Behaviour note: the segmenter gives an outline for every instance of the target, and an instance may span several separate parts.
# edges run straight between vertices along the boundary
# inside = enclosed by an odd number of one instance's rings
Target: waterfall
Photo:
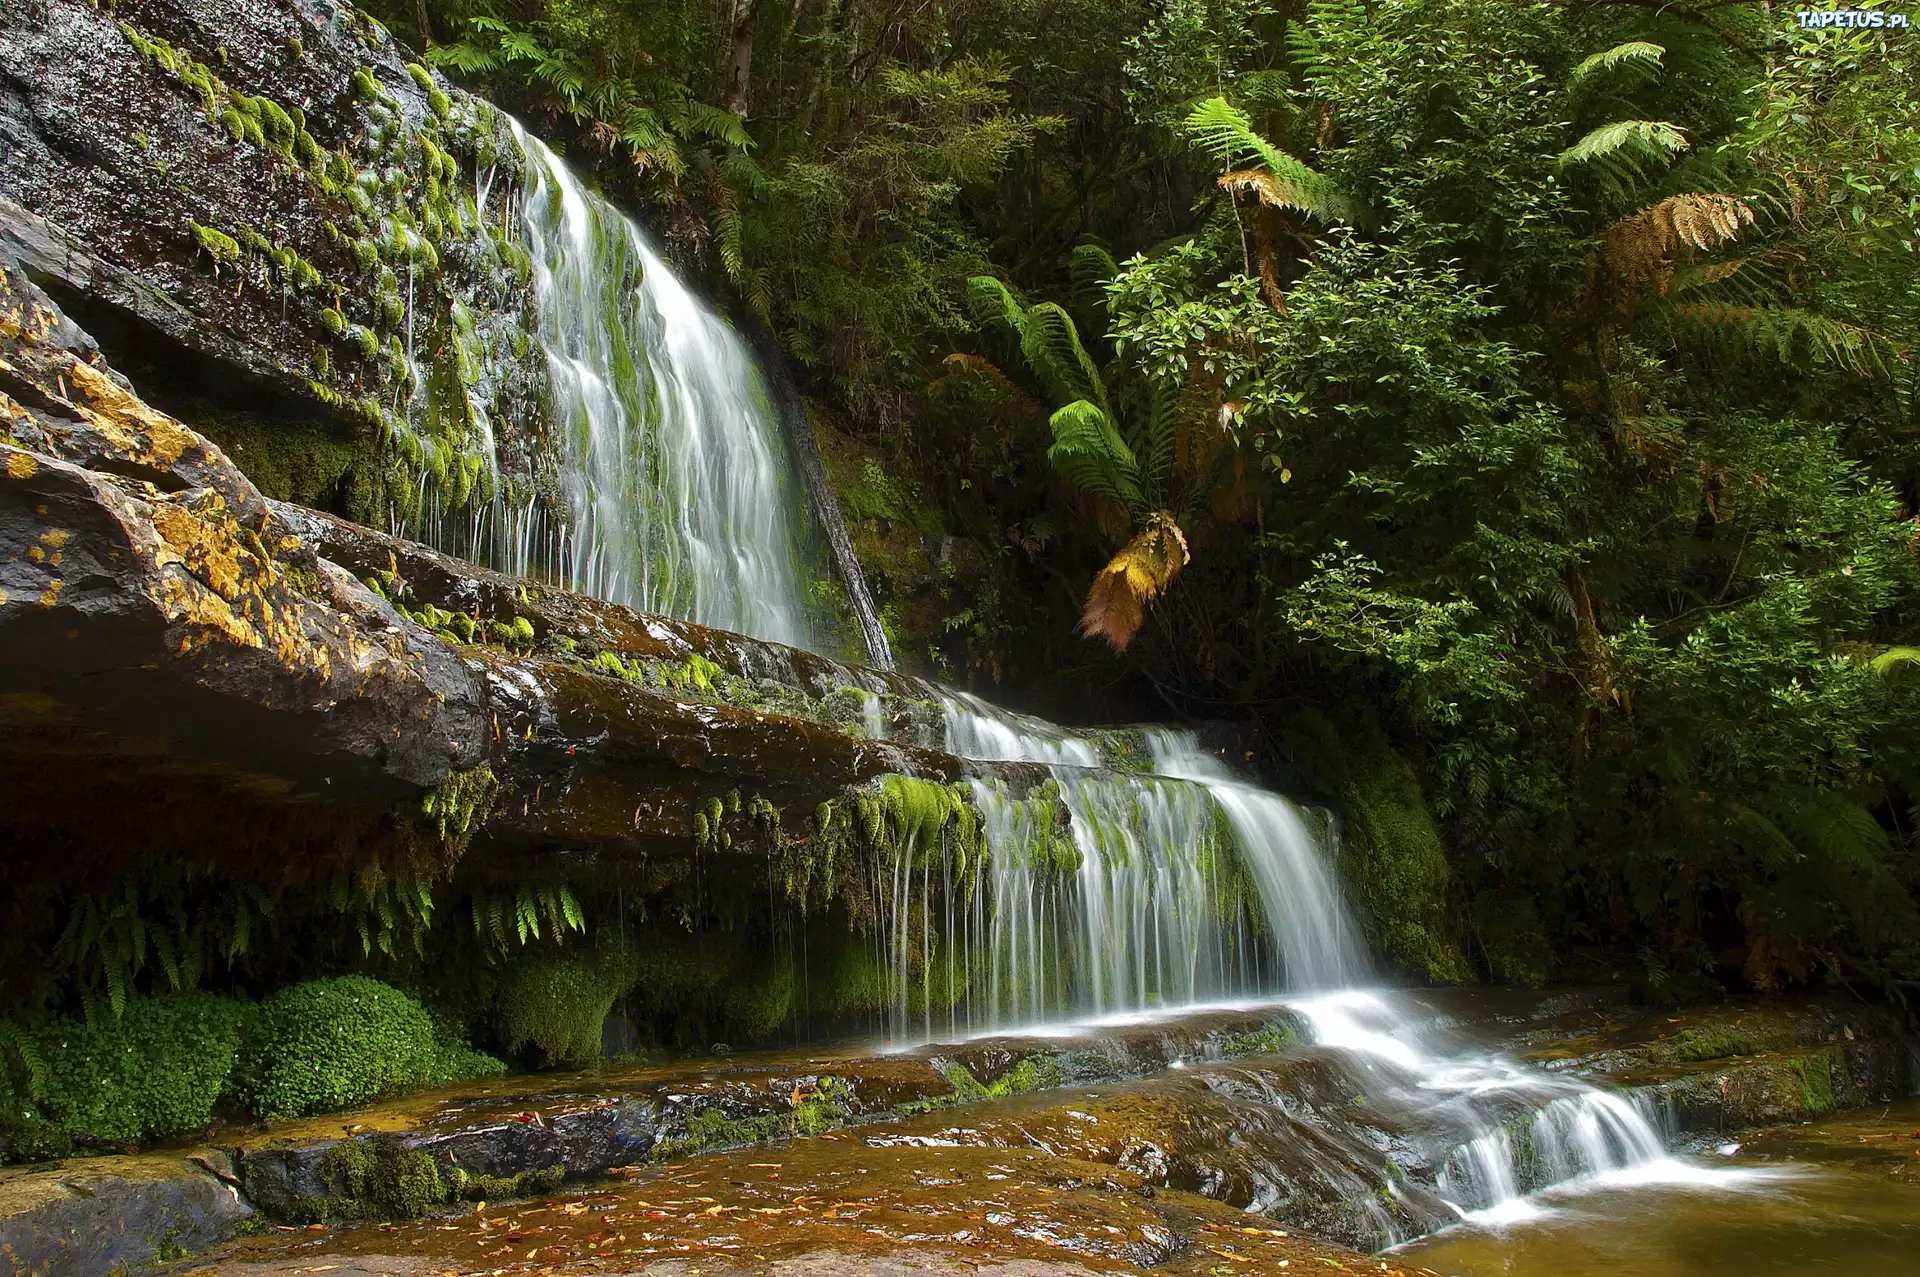
[[[547,146],[508,118],[525,160],[524,188],[509,208],[531,261],[539,347],[545,356],[556,491],[546,499],[500,491],[458,519],[428,490],[417,534],[449,552],[480,559],[512,573],[550,575],[578,591],[653,612],[814,651],[838,646],[830,624],[809,599],[809,579],[826,571],[822,537],[808,510],[831,501],[831,492],[804,489],[795,458],[812,445],[787,433],[811,428],[792,410],[785,430],[774,389],[743,336],[693,295],[660,256],[639,225],[589,190]],[[851,552],[835,556],[869,657],[883,669],[891,662],[870,596]]]
[[[654,251],[638,225],[589,192],[545,145],[514,124],[514,134],[528,161],[519,221],[533,260],[540,340],[548,359],[551,410],[569,532],[561,569],[574,588],[609,600],[800,647],[811,645],[801,560],[805,526],[765,381],[739,335],[695,298]]]
[[[911,845],[873,874],[877,954],[888,975],[887,1034],[900,1043],[1159,1014],[1215,1003],[1287,1005],[1312,1048],[1338,1057],[1359,1103],[1401,1116],[1426,1153],[1437,1198],[1462,1217],[1521,1218],[1540,1188],[1601,1178],[1699,1178],[1713,1173],[1669,1159],[1657,1116],[1629,1098],[1442,1039],[1392,996],[1366,991],[1375,975],[1331,865],[1325,822],[1229,771],[1188,733],[1136,728],[1132,746],[1115,752],[1111,734],[1075,732],[922,683],[942,713],[913,740],[969,760],[1037,764],[1048,780],[1030,793],[984,777],[968,781],[986,854]],[[799,647],[816,646],[805,570],[818,556],[779,403],[743,339],[687,292],[634,223],[588,192],[546,147],[514,125],[528,173],[517,216],[533,262],[540,340],[549,368],[560,501],[499,497],[448,534],[518,572],[550,571],[585,593]],[[864,736],[885,740],[896,686],[853,670]],[[858,581],[848,581],[876,665],[885,665],[885,642]],[[1301,1101],[1273,1091],[1276,1108]]]
[[[1364,950],[1309,821],[1292,802],[1234,777],[1185,733],[1152,729],[1147,770],[1132,773],[1106,767],[1095,740],[962,694],[943,693],[942,748],[965,759],[1043,763],[1052,781],[1048,796],[1016,796],[999,780],[970,781],[988,852],[981,862],[960,867],[922,849],[901,856],[877,899],[893,996],[888,1031],[895,1040],[1032,1027],[1046,1021],[1122,1016],[1343,986],[1368,971]],[[1068,816],[1064,833],[1050,825],[1055,797]]]

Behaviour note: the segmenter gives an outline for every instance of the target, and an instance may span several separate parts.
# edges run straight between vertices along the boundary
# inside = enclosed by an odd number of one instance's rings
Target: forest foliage
[[[539,119],[611,193],[645,212],[687,259],[705,261],[778,335],[818,405],[988,563],[986,579],[930,642],[947,673],[1046,697],[1092,686],[1128,710],[1255,717],[1304,772],[1339,733],[1290,728],[1304,708],[1378,732],[1413,766],[1448,853],[1447,938],[1489,975],[1537,969],[1545,935],[1564,967],[1583,947],[1633,954],[1651,990],[1841,978],[1900,990],[1920,982],[1914,797],[1920,793],[1914,334],[1920,314],[1920,45],[1884,30],[1802,30],[1779,5],[1612,0],[752,0],[418,0],[377,10],[444,69]]]

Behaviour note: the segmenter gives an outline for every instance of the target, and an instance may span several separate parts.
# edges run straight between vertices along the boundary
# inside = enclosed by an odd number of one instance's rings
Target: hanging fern
[[[1574,89],[1592,77],[1624,66],[1657,73],[1666,52],[1663,46],[1649,42],[1636,40],[1624,42],[1590,56],[1575,66],[1568,76],[1568,86]]]
[[[1593,129],[1572,146],[1559,154],[1556,161],[1562,166],[1594,162],[1616,157],[1664,157],[1685,150],[1688,144],[1684,132],[1676,125],[1665,121],[1627,120],[1603,125]]]

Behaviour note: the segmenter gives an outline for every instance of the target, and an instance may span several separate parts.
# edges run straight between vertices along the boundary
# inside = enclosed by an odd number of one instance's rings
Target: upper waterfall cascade
[[[808,517],[807,500],[766,374],[741,334],[691,292],[659,254],[640,225],[586,187],[553,150],[508,118],[525,160],[524,187],[505,214],[516,221],[531,263],[539,348],[545,353],[558,494],[548,498],[495,496],[463,518],[450,517],[429,490],[420,527],[402,530],[514,574],[551,576],[578,591],[634,607],[805,649],[833,652],[839,642],[826,612],[809,598],[809,580],[827,571],[821,532]],[[874,663],[887,665],[885,644],[864,583],[849,583],[848,600]],[[482,214],[492,182],[482,181]]]

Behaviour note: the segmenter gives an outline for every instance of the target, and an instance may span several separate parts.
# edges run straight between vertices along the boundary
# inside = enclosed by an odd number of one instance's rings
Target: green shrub
[[[235,1092],[264,1120],[292,1118],[351,1107],[413,1089],[504,1070],[498,1061],[444,1041],[425,1009],[408,995],[370,978],[353,976],[308,982],[286,988],[264,1000],[242,1047],[235,1074]]]
[[[121,1017],[90,1024],[61,1019],[35,1033],[46,1071],[39,1107],[48,1124],[60,1131],[126,1145],[198,1133],[208,1124],[231,1071],[249,1007],[243,1002],[204,993],[183,993],[163,997],[130,999]]]

